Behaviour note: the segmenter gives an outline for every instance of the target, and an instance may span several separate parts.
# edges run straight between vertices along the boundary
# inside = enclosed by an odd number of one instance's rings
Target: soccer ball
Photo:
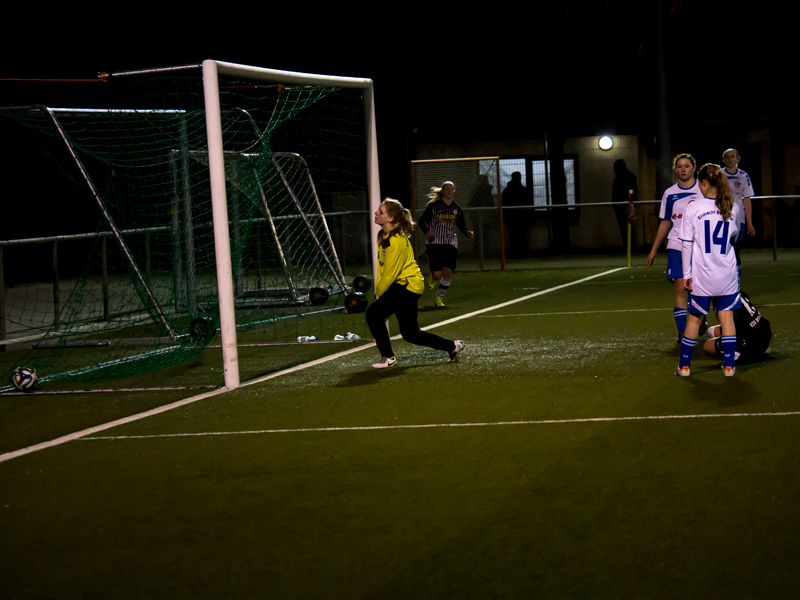
[[[15,388],[20,391],[31,391],[37,386],[38,378],[35,368],[28,366],[20,366],[15,369],[12,376],[12,383]]]

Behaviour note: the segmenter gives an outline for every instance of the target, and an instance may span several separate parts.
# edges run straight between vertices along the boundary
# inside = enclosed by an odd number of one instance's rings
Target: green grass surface
[[[372,348],[0,464],[0,597],[419,598],[793,598],[800,587],[800,528],[796,508],[800,500],[800,415],[777,415],[800,410],[796,359],[800,344],[800,262],[755,260],[744,264],[743,287],[774,326],[772,349],[765,361],[740,366],[736,378],[723,378],[719,362],[696,351],[689,379],[673,376],[679,355],[671,309],[672,289],[660,267],[627,269],[434,329],[436,333],[468,343],[461,362],[449,365],[443,353],[394,341],[399,366],[382,372],[368,368],[377,355]],[[195,394],[196,391],[0,398],[0,452],[7,452]],[[445,310],[428,309],[433,293],[423,296],[420,323],[429,325],[605,271],[607,266],[563,267],[455,274]],[[241,348],[243,380],[261,376],[354,346],[347,343]],[[148,376],[175,382],[205,380],[219,365],[219,349],[209,348],[197,362]]]

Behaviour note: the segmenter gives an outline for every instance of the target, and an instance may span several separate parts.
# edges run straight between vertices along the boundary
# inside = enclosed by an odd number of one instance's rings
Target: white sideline
[[[192,437],[238,435],[315,432],[362,431],[383,430],[414,429],[461,427],[480,427],[526,425],[564,424],[631,421],[715,418],[786,416],[799,416],[800,412],[780,412],[778,413],[745,413],[723,414],[679,415],[645,416],[631,417],[606,417],[554,420],[469,423],[448,423],[405,425],[336,427],[263,430],[164,434],[113,436],[100,436],[84,439],[81,441],[143,439],[177,437]]]
[[[668,311],[672,311],[672,308],[648,308],[644,309],[616,309],[608,310],[586,311],[553,312],[541,313],[522,313],[506,315],[488,315],[481,318],[496,318],[521,317],[544,316],[567,315],[597,314],[620,313],[643,312]],[[757,306],[765,307],[800,306],[800,303],[779,303],[774,304],[760,304]]]
[[[11,452],[0,454],[0,463],[42,450],[80,439],[89,435],[140,420],[178,408],[211,397],[225,393],[228,389],[223,387],[217,390],[194,396],[143,412],[89,428]],[[550,288],[490,307],[469,313],[422,328],[427,330],[446,325],[484,313],[495,310],[539,296],[616,272],[627,268],[621,267],[568,283]],[[241,383],[240,387],[256,384],[343,357],[376,346],[373,342],[299,365]],[[392,339],[399,339],[399,335]]]

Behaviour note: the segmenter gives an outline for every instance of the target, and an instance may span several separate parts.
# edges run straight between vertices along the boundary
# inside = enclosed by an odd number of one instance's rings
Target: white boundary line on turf
[[[86,429],[14,451],[0,454],[0,463],[28,454],[80,439],[86,436],[162,413],[184,406],[203,399],[219,395],[229,390],[224,387],[219,389],[161,406],[150,410]]]
[[[108,429],[140,420],[184,406],[211,397],[230,391],[226,387],[191,397],[107,423],[95,426],[54,439],[0,455],[0,463],[35,452],[80,439],[85,437]],[[628,267],[620,267],[568,283],[550,288],[490,307],[469,313],[422,328],[427,330],[446,325],[539,296],[626,269]],[[299,365],[241,383],[240,387],[246,387],[340,358],[375,346],[376,344],[372,342]],[[391,339],[397,339],[401,336],[395,336]]]
[[[674,310],[671,308],[649,308],[645,309],[622,309],[590,311],[553,312],[541,313],[523,313],[507,315],[487,315],[481,318],[497,318],[520,317],[541,316],[564,315],[598,314],[615,313],[646,312]],[[778,304],[759,304],[760,307],[798,306],[800,306],[800,303],[782,303]]]
[[[673,310],[670,308],[629,308],[627,309],[601,310],[581,310],[569,312],[539,313],[518,313],[514,315],[486,315],[483,319],[500,319],[510,317],[548,317],[552,315],[589,315],[624,312],[653,312],[659,310]],[[800,306],[800,302],[787,302],[780,304],[759,304],[760,307],[787,306]]]
[[[587,311],[556,312],[536,313],[523,313],[507,315],[486,315],[481,318],[498,318],[519,317],[542,316],[565,315],[599,314],[612,313],[648,312],[674,310],[671,308],[648,308],[646,309],[619,309],[609,310]]]
[[[618,271],[626,269],[628,267],[620,267],[565,284],[550,288],[499,304],[472,312],[421,328],[425,331],[460,321],[465,319],[512,305],[542,295],[591,280]],[[256,378],[242,383],[240,387],[256,384],[300,370],[327,362],[377,345],[373,342],[364,345],[331,355],[287,369]],[[391,339],[400,339],[401,335],[395,335]]]
[[[479,427],[529,425],[620,422],[629,421],[666,420],[714,418],[800,416],[800,412],[782,412],[778,413],[745,413],[723,414],[679,415],[625,417],[607,417],[555,420],[468,423],[450,423],[403,425],[338,427],[262,430],[222,432],[211,432],[143,435],[117,436],[100,436],[82,439],[82,441],[143,439],[160,438],[192,437],[291,433],[359,431],[414,429],[465,427]]]

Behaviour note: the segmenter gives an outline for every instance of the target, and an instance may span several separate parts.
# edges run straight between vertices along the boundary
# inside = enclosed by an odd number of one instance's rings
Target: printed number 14
[[[728,234],[729,230],[729,221],[724,222],[720,221],[717,222],[712,236],[710,229],[711,221],[704,221],[705,229],[705,253],[708,254],[712,251],[711,244],[719,246],[719,254],[726,254],[729,238]]]

